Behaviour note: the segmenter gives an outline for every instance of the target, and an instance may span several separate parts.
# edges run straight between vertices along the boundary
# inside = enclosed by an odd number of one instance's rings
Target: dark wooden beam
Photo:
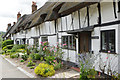
[[[56,30],[57,28],[57,21],[55,19],[55,33],[58,31]]]
[[[90,22],[89,15],[89,7],[87,7],[87,18],[88,28],[90,26]]]
[[[116,4],[115,0],[113,0],[113,2],[114,14],[115,18],[117,18],[116,9]]]
[[[80,11],[78,9],[78,13],[79,23],[79,30],[81,27],[80,16]]]
[[[101,6],[99,2],[98,4],[98,11],[99,17],[98,21],[99,19],[98,24],[101,24],[102,23],[101,18]]]

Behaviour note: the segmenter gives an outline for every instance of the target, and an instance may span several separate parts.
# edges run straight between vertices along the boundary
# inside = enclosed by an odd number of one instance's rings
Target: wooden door
[[[81,53],[89,52],[89,48],[90,42],[89,44],[90,40],[90,33],[86,32],[82,32],[81,34],[80,32],[80,53]]]

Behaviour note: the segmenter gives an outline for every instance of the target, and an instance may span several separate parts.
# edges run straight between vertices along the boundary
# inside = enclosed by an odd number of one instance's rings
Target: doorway
[[[91,32],[83,32],[79,33],[78,37],[79,35],[79,43],[78,41],[79,47],[79,53],[85,53],[90,51],[91,49],[91,37],[90,39],[91,35]]]

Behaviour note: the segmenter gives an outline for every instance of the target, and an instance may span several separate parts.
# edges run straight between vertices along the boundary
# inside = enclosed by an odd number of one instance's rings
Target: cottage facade
[[[65,52],[63,56],[63,60],[68,61],[77,65],[79,64],[78,59],[78,54],[81,53],[86,53],[90,52],[94,54],[101,54],[102,57],[104,61],[102,62],[105,62],[107,57],[109,58],[111,66],[113,71],[119,71],[120,68],[118,55],[120,54],[120,21],[119,17],[120,13],[120,1],[110,2],[106,2],[102,1],[100,2],[90,3],[90,2],[83,5],[79,3],[68,3],[70,2],[62,3],[47,3],[41,8],[34,12],[31,15],[27,15],[26,19],[19,23],[24,23],[24,25],[20,26],[16,24],[16,27],[13,32],[11,36],[11,39],[13,39],[15,44],[26,44],[33,45],[37,43],[40,45],[42,41],[47,41],[49,42],[51,46],[56,44],[58,42],[64,44],[68,44],[64,47],[60,46],[64,52]],[[56,18],[52,19],[45,19],[48,18],[51,14],[52,16],[52,12],[56,12],[57,13],[53,15],[59,14],[60,15]],[[96,66],[96,70],[100,70],[99,68],[99,64],[98,64],[96,63],[100,60],[99,59],[98,57],[95,64],[97,64]],[[70,5],[71,4],[74,6],[69,6],[65,9],[66,5]],[[50,8],[45,11],[42,8]],[[27,17],[31,21],[26,21]],[[33,16],[32,19],[28,17]],[[22,27],[22,29],[17,27]],[[20,20],[21,19],[19,19],[18,24]],[[116,67],[112,67],[115,66],[116,64]]]

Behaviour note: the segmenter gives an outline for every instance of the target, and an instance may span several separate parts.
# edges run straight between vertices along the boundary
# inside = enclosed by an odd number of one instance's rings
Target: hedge
[[[6,47],[5,46],[14,44],[14,41],[12,40],[6,40],[2,42],[2,48]]]

